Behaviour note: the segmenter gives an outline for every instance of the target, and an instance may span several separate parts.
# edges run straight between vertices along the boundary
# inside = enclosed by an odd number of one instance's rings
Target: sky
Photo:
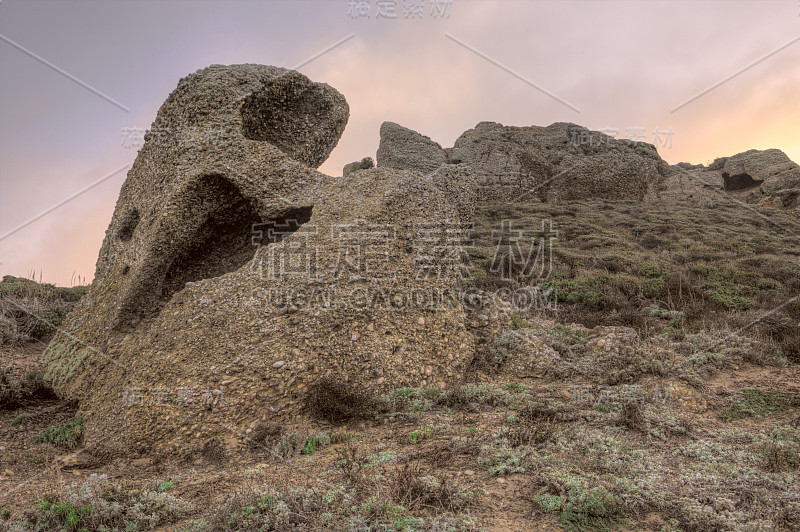
[[[319,170],[337,176],[345,164],[376,153],[381,122],[389,120],[428,135],[444,147],[452,146],[460,134],[485,120],[520,126],[572,122],[619,137],[652,142],[666,161],[702,163],[750,149],[778,148],[800,163],[800,0],[577,0],[449,0],[86,1],[0,0],[0,275],[41,276],[44,281],[66,286],[93,279],[96,258],[129,166],[136,157],[140,133],[150,127],[158,109],[181,77],[212,64],[260,63],[293,68],[342,92],[350,106],[350,120],[337,146]]]

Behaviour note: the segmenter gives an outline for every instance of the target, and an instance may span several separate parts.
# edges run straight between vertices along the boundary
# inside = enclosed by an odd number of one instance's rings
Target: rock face
[[[428,137],[392,122],[384,122],[380,129],[380,144],[377,153],[377,166],[399,169],[413,170],[425,173],[433,172],[448,161],[443,149]]]
[[[555,123],[547,127],[513,127],[491,122],[481,122],[473,129],[467,131],[458,138],[454,146],[452,158],[469,164],[479,177],[481,198],[514,201],[525,199],[553,202],[597,198],[628,200],[654,199],[658,184],[669,167],[658,155],[654,146],[645,143],[621,140],[569,123]]]
[[[292,71],[259,65],[212,66],[184,78],[163,105],[126,180],[100,252],[93,284],[44,353],[46,376],[61,396],[77,400],[86,424],[86,442],[97,454],[128,455],[146,452],[165,453],[197,449],[211,438],[241,439],[256,422],[291,419],[303,414],[308,387],[324,375],[376,393],[401,386],[436,386],[458,376],[471,356],[473,341],[464,324],[464,312],[454,293],[458,281],[454,268],[441,259],[430,261],[430,242],[474,207],[474,191],[468,186],[444,188],[444,176],[384,168],[365,170],[340,181],[315,171],[336,144],[348,118],[348,106],[337,90]]]

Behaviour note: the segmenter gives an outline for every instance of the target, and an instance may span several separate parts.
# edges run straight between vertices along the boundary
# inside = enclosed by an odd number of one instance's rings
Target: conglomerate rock
[[[347,177],[352,173],[359,170],[368,169],[375,167],[373,158],[367,157],[360,161],[356,161],[348,164],[343,167],[343,171],[342,173],[343,177]]]
[[[553,202],[597,198],[624,200],[655,199],[658,185],[668,167],[651,144],[621,140],[569,123],[555,123],[545,127],[534,126],[524,127],[505,126],[492,122],[481,122],[474,128],[463,133],[455,142],[452,158],[470,165],[478,176],[480,196],[484,199],[518,201],[523,199]]]
[[[314,171],[335,145],[349,116],[346,101],[335,89],[284,69],[256,65],[213,66],[184,78],[164,103],[125,182],[99,256],[93,285],[43,354],[47,378],[62,397],[77,400],[86,424],[86,443],[97,454],[124,455],[198,450],[210,438],[240,439],[258,422],[284,421],[302,416],[309,386],[326,376],[372,393],[403,386],[439,386],[459,376],[470,356],[474,340],[464,326],[464,312],[457,297],[458,272],[455,266],[429,252],[471,203],[469,186],[444,192],[434,176],[386,168],[360,171],[345,179],[336,179]]]
[[[431,172],[448,162],[444,151],[440,146],[429,138],[395,123],[386,121],[382,124],[380,130],[380,144],[377,153],[377,167],[384,167],[409,170],[415,170],[425,173]]]
[[[688,202],[704,206],[712,206],[720,202],[739,201],[770,207],[785,209],[793,209],[797,207],[798,189],[800,189],[800,166],[790,160],[784,152],[776,149],[767,150],[751,150],[728,157],[716,158],[708,167],[701,165],[690,165],[686,163],[670,166],[659,186],[659,198],[663,201]]]

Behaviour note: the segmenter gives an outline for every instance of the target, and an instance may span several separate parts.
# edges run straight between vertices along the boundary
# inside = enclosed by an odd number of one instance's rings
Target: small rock
[[[283,361],[277,361],[271,366],[275,369],[279,369],[282,368],[285,364],[285,362]]]
[[[138,458],[140,459],[135,459],[130,462],[130,466],[138,469],[150,467],[153,463],[153,460],[149,458]]]

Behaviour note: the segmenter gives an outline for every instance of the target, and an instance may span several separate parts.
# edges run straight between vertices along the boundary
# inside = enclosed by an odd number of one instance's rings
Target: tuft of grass
[[[41,430],[37,435],[35,439],[36,443],[52,443],[55,445],[69,449],[77,447],[82,438],[84,426],[83,418],[79,416],[75,420],[56,426],[51,426]]]
[[[32,280],[6,275],[0,282],[0,344],[19,344],[34,340],[44,340],[54,333],[77,302],[88,290],[88,286],[82,286],[67,288],[45,283],[38,283]]]
[[[52,390],[44,381],[42,373],[37,371],[28,372],[21,379],[14,375],[11,367],[0,367],[0,409],[13,409],[39,400],[55,398],[55,394]]]
[[[327,433],[321,432],[312,436],[310,436],[306,441],[300,453],[306,455],[312,454],[318,450],[330,444],[332,440],[330,436]]]
[[[409,436],[409,443],[414,444],[419,443],[427,438],[433,434],[436,430],[434,426],[430,426],[423,429],[412,431]]]

